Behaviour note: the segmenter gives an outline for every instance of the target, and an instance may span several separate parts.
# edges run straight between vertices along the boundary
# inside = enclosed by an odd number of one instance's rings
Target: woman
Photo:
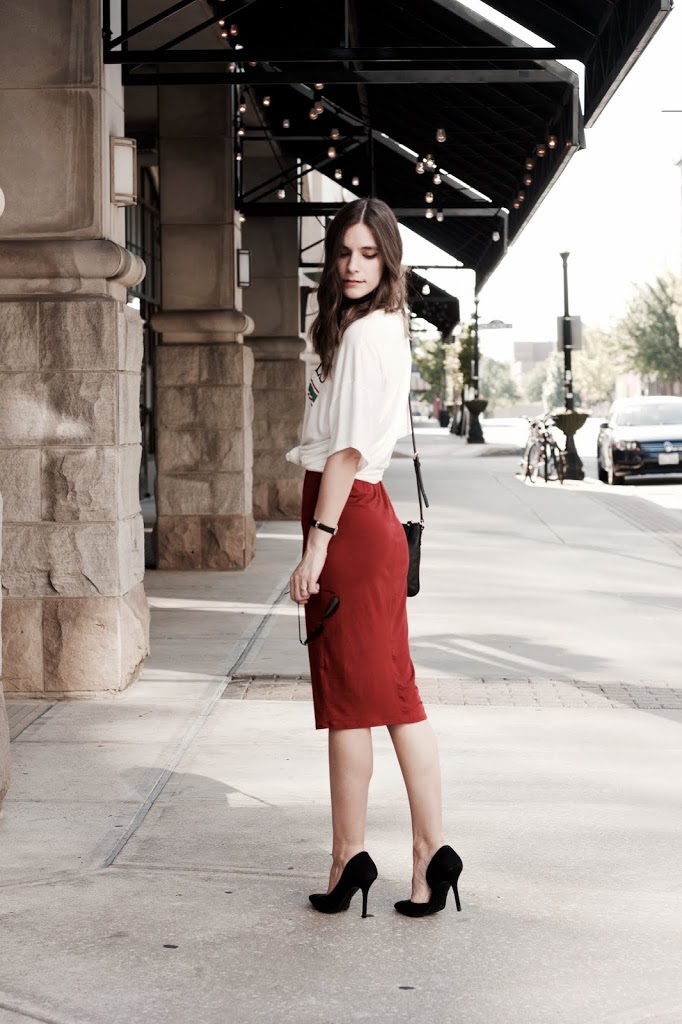
[[[327,894],[310,895],[314,908],[327,914],[346,909],[359,888],[363,893],[363,918],[366,914],[367,894],[378,873],[364,847],[368,792],[373,760],[371,727],[387,725],[409,796],[413,836],[413,873],[411,899],[394,904],[399,912],[417,918],[443,909],[451,885],[460,910],[456,883],[462,868],[461,858],[443,841],[440,771],[436,741],[421,703],[409,650],[406,609],[408,552],[405,534],[381,480],[397,439],[410,431],[408,406],[411,368],[401,237],[395,216],[386,204],[372,197],[347,204],[330,225],[325,242],[325,261],[318,289],[318,313],[310,334],[320,361],[309,381],[301,444],[285,457],[306,469],[302,502],[303,556],[290,579],[290,599],[304,606],[316,725],[329,730],[329,762],[333,835],[332,864]]]

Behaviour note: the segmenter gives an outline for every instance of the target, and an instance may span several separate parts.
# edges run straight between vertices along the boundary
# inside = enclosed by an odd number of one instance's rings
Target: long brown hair
[[[330,224],[326,235],[324,265],[317,290],[318,312],[310,331],[314,350],[320,357],[323,377],[328,375],[345,329],[353,322],[378,309],[404,312],[406,299],[405,271],[402,265],[403,248],[397,220],[393,212],[385,202],[375,198],[367,198],[353,201],[344,206]],[[347,306],[343,305],[343,293],[337,265],[342,249],[347,228],[362,222],[371,230],[384,263],[382,275],[378,287],[363,300]]]

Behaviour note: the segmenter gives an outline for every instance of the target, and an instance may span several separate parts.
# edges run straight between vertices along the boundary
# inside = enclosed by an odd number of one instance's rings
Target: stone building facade
[[[149,615],[144,590],[144,528],[139,499],[140,442],[140,380],[144,331],[155,331],[156,545],[157,569],[244,570],[254,556],[256,518],[297,518],[302,474],[283,460],[283,452],[297,443],[303,411],[304,349],[299,320],[297,221],[265,220],[243,228],[234,212],[231,91],[218,85],[123,89],[120,68],[102,64],[100,0],[55,0],[38,18],[20,7],[0,39],[0,183],[6,204],[0,220],[0,493],[3,497],[1,582],[4,691],[28,696],[85,697],[118,692],[135,680],[148,652]],[[158,181],[160,201],[161,306],[148,324],[126,300],[146,272],[143,261],[126,247],[124,208],[112,202],[110,138],[135,136]],[[249,293],[236,286],[235,253],[246,244],[251,250],[253,282]],[[2,788],[3,746],[0,742],[0,793]]]

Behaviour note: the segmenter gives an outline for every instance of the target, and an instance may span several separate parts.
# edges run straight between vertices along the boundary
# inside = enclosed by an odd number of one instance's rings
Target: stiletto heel
[[[459,912],[461,908],[457,884],[463,867],[462,858],[449,846],[443,846],[433,856],[426,870],[426,881],[431,889],[431,899],[426,903],[415,903],[410,900],[405,900],[394,903],[395,909],[404,916],[417,917],[426,916],[443,910],[446,904],[448,892],[452,886],[455,897],[456,908]]]
[[[309,899],[315,909],[322,913],[330,914],[347,910],[353,897],[361,889],[363,895],[362,910],[362,917],[367,918],[367,903],[369,889],[378,876],[378,872],[375,864],[369,854],[363,851],[350,859],[345,866],[340,878],[333,890],[327,894],[310,894]]]

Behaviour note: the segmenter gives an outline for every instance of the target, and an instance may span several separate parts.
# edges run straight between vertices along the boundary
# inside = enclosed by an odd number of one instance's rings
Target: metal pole
[[[567,265],[569,252],[560,253],[563,265],[564,310],[562,328],[562,345],[564,356],[564,393],[565,411],[555,415],[555,421],[566,437],[566,463],[565,474],[567,479],[580,480],[584,479],[584,469],[575,444],[575,432],[585,423],[586,415],[575,412],[572,370],[572,324],[569,311],[568,284],[568,274]]]
[[[567,264],[570,253],[566,252],[560,254],[563,264],[563,275],[564,309],[562,331],[562,344],[564,356],[564,390],[565,408],[570,411],[574,411],[574,399],[572,373],[572,327],[569,310],[568,283],[568,273]]]
[[[473,317],[473,339],[474,343],[472,365],[472,385],[474,389],[474,398],[465,403],[469,413],[469,428],[467,443],[473,443],[477,444],[486,443],[479,418],[480,414],[484,411],[488,401],[480,399],[479,388],[479,363],[480,359],[479,340],[479,315],[478,311],[479,301],[477,296],[474,301],[475,309]]]
[[[479,299],[475,298],[474,303],[475,309],[473,317],[474,325],[474,345],[472,375],[472,381],[474,389],[474,398],[479,399],[479,312],[478,314]]]

